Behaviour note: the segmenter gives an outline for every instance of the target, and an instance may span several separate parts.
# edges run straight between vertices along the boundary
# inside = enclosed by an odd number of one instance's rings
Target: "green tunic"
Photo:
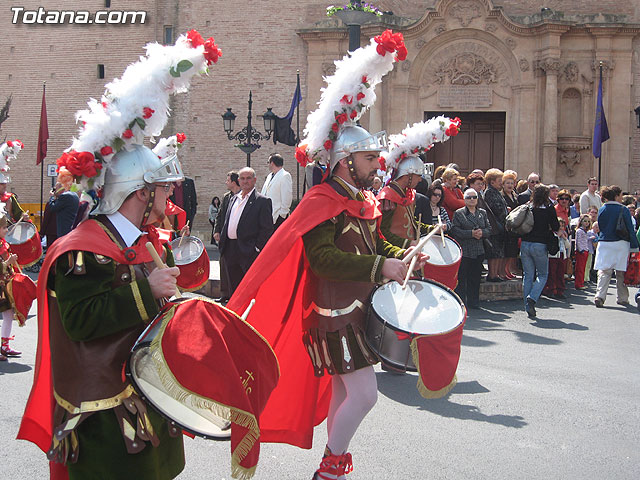
[[[115,262],[99,263],[93,253],[83,252],[86,275],[67,274],[78,252],[73,252],[72,256],[63,255],[57,260],[54,284],[63,325],[66,332],[73,341],[86,342],[111,335],[138,325],[142,326],[155,316],[159,310],[146,277],[135,280],[146,313],[142,316],[135,300],[134,291],[130,284],[112,288],[116,267]],[[150,443],[138,454],[128,454],[116,416],[112,410],[99,411],[87,418],[77,429],[80,448],[78,463],[67,463],[70,480],[83,480],[120,478],[165,480],[175,478],[184,469],[184,454],[182,436],[174,437],[169,436],[167,421],[149,406],[148,415],[161,443],[156,449]],[[168,251],[167,263],[173,266],[173,258]]]

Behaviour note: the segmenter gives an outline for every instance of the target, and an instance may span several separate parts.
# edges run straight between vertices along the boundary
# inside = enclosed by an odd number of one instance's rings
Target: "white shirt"
[[[591,206],[595,206],[599,209],[602,205],[602,201],[599,195],[595,193],[591,193],[587,190],[581,194],[579,203],[580,209],[580,214],[586,214]]]
[[[243,191],[238,192],[235,196],[235,200],[232,206],[229,218],[229,222],[227,232],[227,237],[230,239],[237,239],[237,229],[240,218],[247,203],[249,198],[255,190],[254,187],[246,196],[242,197]]]
[[[285,217],[289,214],[292,201],[292,177],[284,168],[280,168],[277,172],[268,175],[262,189],[261,194],[271,199],[272,203],[272,210],[273,222],[275,223],[279,217]]]
[[[143,232],[138,228],[123,215],[118,211],[114,213],[107,215],[107,217],[124,241],[127,247],[131,247],[143,233]]]

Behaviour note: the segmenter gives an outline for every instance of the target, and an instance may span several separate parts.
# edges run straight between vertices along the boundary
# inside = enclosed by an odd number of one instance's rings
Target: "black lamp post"
[[[640,130],[640,106],[639,106],[634,109],[634,110],[636,117],[637,124],[637,128],[639,128]]]
[[[275,123],[277,116],[273,113],[271,108],[267,108],[267,112],[262,115],[266,134],[261,133],[252,126],[252,93],[250,90],[248,105],[248,125],[235,134],[232,134],[234,128],[236,116],[229,107],[222,116],[224,129],[227,134],[229,140],[235,140],[239,142],[236,146],[242,150],[247,156],[247,166],[250,168],[251,154],[261,146],[258,142],[261,140],[268,140],[275,129]]]
[[[353,5],[354,9],[352,10],[349,9],[336,12],[335,15],[342,20],[344,24],[348,26],[349,42],[349,51],[354,51],[360,47],[361,25],[362,25],[376,18],[376,14],[362,10],[362,0],[351,0],[350,5]]]

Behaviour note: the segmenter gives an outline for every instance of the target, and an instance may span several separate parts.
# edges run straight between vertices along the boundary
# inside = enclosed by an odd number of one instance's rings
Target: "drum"
[[[429,240],[423,249],[423,253],[427,253],[430,257],[423,269],[423,277],[427,279],[434,280],[454,290],[457,285],[458,271],[462,256],[462,252],[458,243],[454,240],[446,236],[444,238],[444,245],[440,236],[436,235]]]
[[[18,264],[23,267],[28,267],[33,265],[39,261],[42,256],[42,248],[40,236],[34,224],[26,221],[21,221],[9,227],[5,240],[11,245],[11,252],[18,256]]]
[[[461,300],[451,289],[430,280],[409,280],[404,290],[398,282],[390,282],[377,287],[372,294],[368,315],[365,335],[368,344],[378,355],[384,365],[399,371],[417,371],[412,355],[411,343],[414,338],[424,336],[436,337],[453,331],[462,326],[466,317],[466,310]]]
[[[173,254],[176,266],[180,269],[180,274],[177,279],[177,284],[183,291],[194,291],[199,289],[209,280],[210,266],[210,260],[203,243],[199,238],[192,236],[187,236],[175,239],[170,244]]]

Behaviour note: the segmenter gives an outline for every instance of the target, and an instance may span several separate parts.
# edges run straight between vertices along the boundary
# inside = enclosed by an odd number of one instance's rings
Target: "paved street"
[[[355,471],[347,477],[353,480],[390,479],[628,479],[640,479],[640,370],[640,314],[632,308],[615,305],[614,288],[610,288],[605,309],[596,309],[591,302],[593,290],[573,294],[564,302],[543,298],[539,305],[539,320],[533,322],[526,317],[519,302],[492,302],[482,311],[473,311],[466,324],[457,385],[448,398],[427,401],[417,393],[415,375],[398,376],[377,370],[380,398],[351,444]],[[48,475],[45,456],[32,444],[14,440],[32,379],[37,328],[34,316],[23,329],[14,328],[16,348],[26,351],[22,358],[0,364],[0,384],[4,414],[0,419],[1,470],[4,479],[43,479]],[[312,452],[284,445],[264,444],[255,479],[308,480],[317,466],[327,437],[323,424],[317,430]],[[180,479],[230,479],[229,444],[186,439],[187,466]]]

